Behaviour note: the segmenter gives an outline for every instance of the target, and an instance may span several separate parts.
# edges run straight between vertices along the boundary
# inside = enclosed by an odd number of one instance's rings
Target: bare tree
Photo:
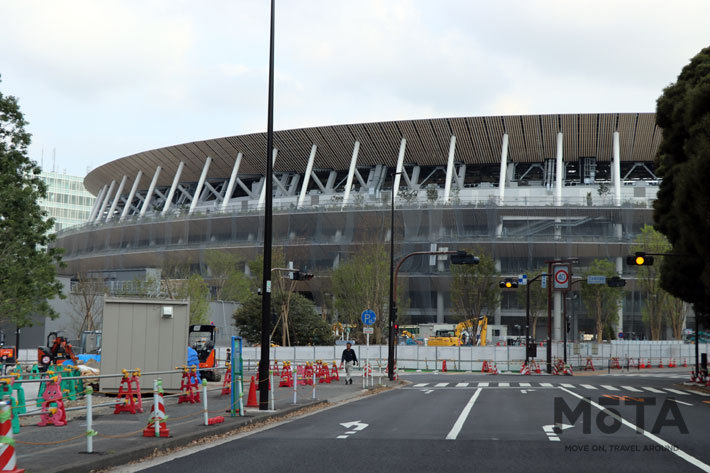
[[[103,305],[103,298],[107,292],[107,288],[102,278],[97,277],[85,272],[79,272],[71,283],[70,292],[70,302],[76,314],[74,318],[76,322],[77,334],[80,338],[82,331],[92,331],[100,329],[102,325]]]

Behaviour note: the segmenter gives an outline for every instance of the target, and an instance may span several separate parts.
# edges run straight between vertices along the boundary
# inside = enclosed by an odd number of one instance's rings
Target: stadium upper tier
[[[625,186],[657,184],[652,164],[662,135],[653,113],[611,113],[472,117],[413,120],[328,126],[277,131],[274,137],[274,197],[278,206],[300,207],[330,203],[347,204],[388,201],[394,187],[398,200],[448,203],[485,201],[503,205],[563,205],[622,205],[622,201],[644,206],[655,197],[655,188],[648,194]],[[260,209],[265,199],[263,190],[266,149],[266,133],[257,133],[192,142],[138,153],[99,166],[85,178],[85,187],[98,197],[89,222],[95,224],[161,214],[192,213],[197,210],[234,211]],[[598,196],[585,187],[602,185]]]

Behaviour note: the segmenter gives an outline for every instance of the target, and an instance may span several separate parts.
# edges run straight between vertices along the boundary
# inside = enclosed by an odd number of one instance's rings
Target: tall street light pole
[[[387,372],[390,380],[394,380],[395,333],[394,332],[394,326],[396,318],[396,311],[394,293],[394,212],[395,191],[393,186],[391,200],[390,239],[390,276],[389,299],[388,306],[389,310],[388,325],[388,355]],[[397,172],[392,177],[396,176]]]
[[[273,144],[273,125],[274,79],[273,75],[274,63],[274,33],[275,11],[275,0],[271,0],[270,15],[270,42],[268,88],[267,148],[266,153],[265,194],[264,229],[264,249],[262,295],[261,354],[258,375],[259,379],[259,410],[268,410],[269,384],[271,316],[271,288],[272,238],[272,183],[273,173],[272,166]]]
[[[529,364],[530,340],[530,287],[533,282],[543,277],[547,277],[547,274],[543,272],[527,282],[526,287],[526,324],[525,347],[525,365],[528,366]]]

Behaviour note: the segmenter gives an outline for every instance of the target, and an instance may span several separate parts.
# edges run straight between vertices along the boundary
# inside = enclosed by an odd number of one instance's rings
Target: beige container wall
[[[186,364],[189,320],[189,301],[150,299],[123,299],[107,298],[104,303],[103,320],[103,334],[101,358],[101,374],[121,373],[122,368],[132,370],[139,367],[143,373],[173,370],[178,366]],[[166,391],[179,391],[181,381],[181,374],[165,374],[161,375],[144,375],[140,377],[141,392],[152,392],[154,378],[160,377],[163,381],[163,386]],[[101,378],[100,383],[100,392],[117,392],[120,384],[120,378]],[[162,316],[162,307],[172,307],[173,315],[171,319]]]

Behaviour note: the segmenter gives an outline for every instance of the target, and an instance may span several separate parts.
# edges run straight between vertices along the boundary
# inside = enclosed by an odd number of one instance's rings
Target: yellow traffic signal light
[[[637,256],[636,255],[635,260],[636,265],[640,265],[638,266],[644,265],[645,260],[644,256]]]
[[[654,264],[654,256],[649,255],[645,252],[637,252],[632,256],[627,256],[626,261],[627,265],[634,266],[649,266]]]

